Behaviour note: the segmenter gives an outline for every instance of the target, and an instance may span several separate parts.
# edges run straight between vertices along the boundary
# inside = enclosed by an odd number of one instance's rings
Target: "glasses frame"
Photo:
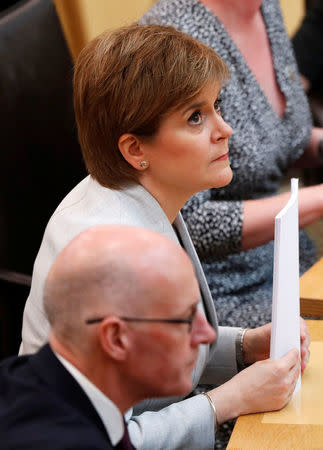
[[[191,332],[193,324],[195,318],[197,313],[197,309],[194,309],[190,316],[186,318],[140,318],[136,317],[118,316],[121,320],[132,322],[140,322],[157,323],[180,324],[188,324],[188,331]],[[103,321],[107,316],[103,317],[99,317],[85,320],[85,323],[89,325],[98,323]]]

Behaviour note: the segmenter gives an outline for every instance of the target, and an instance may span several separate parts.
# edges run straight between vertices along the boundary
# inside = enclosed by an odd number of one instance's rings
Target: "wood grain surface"
[[[273,449],[282,450],[294,450],[323,449],[323,425],[301,425],[262,423],[264,414],[253,414],[239,417],[236,423],[227,448],[229,450],[245,449],[260,450],[269,450]],[[323,341],[323,321],[318,321],[311,320],[307,321],[312,342],[313,341]],[[322,399],[322,415],[323,413],[323,397]],[[322,386],[323,384],[323,375],[322,377]]]
[[[309,269],[300,279],[300,307],[301,315],[310,316],[319,316],[323,318],[323,257],[318,262]]]

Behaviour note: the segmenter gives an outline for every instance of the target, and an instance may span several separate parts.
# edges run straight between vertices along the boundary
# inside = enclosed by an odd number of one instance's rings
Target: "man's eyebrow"
[[[187,314],[191,312],[192,314],[193,310],[194,310],[198,308],[199,300],[197,300],[197,301],[193,303],[189,306],[187,307],[185,311],[184,310],[182,315],[183,315]]]
[[[189,111],[195,109],[202,108],[200,107],[206,106],[204,105],[208,102],[204,101],[202,101],[200,102],[191,104],[189,107],[185,108],[186,109],[182,111],[183,116],[184,115]]]

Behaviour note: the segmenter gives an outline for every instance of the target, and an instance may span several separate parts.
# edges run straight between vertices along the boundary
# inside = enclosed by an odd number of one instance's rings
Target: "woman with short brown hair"
[[[168,29],[157,25],[144,29],[139,26],[121,28],[117,33],[108,31],[88,44],[80,54],[75,65],[74,86],[74,104],[80,142],[85,162],[89,172],[101,185],[115,189],[129,182],[138,182],[141,168],[134,167],[125,160],[119,149],[119,137],[125,133],[131,133],[147,141],[156,134],[163,116],[185,104],[197,96],[210,80],[220,87],[229,76],[227,67],[217,54],[208,47],[179,32],[172,28]]]

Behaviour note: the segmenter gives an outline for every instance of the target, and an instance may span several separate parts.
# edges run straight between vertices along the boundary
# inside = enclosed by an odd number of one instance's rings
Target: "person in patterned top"
[[[243,2],[239,0],[160,0],[143,17],[140,22],[144,24],[155,23],[174,26],[212,47],[228,65],[231,75],[230,80],[221,90],[221,114],[234,130],[229,142],[229,157],[234,176],[230,185],[217,189],[206,190],[194,195],[181,210],[200,258],[216,305],[220,324],[233,326],[239,323],[246,327],[260,326],[271,320],[274,218],[278,211],[286,204],[289,193],[277,194],[282,179],[288,168],[294,165],[315,165],[322,164],[318,156],[318,145],[323,129],[313,128],[307,101],[303,91],[291,44],[285,30],[279,5],[277,0],[250,0]],[[299,189],[300,227],[304,226],[323,216],[323,185]],[[306,233],[300,231],[300,270],[302,274],[316,261],[316,250]]]

